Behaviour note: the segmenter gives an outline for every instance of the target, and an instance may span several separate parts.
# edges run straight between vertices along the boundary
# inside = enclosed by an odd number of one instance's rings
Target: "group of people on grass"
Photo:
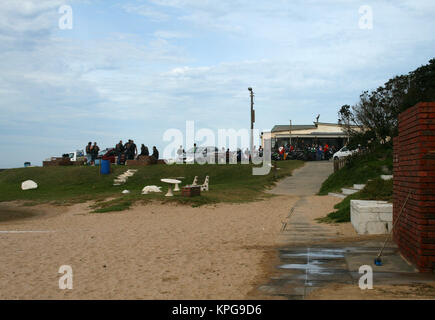
[[[194,161],[199,158],[203,157],[207,158],[207,153],[211,152],[211,158],[209,154],[209,158],[212,159],[214,155],[216,161],[219,161],[219,163],[229,163],[231,159],[237,159],[237,162],[241,162],[243,160],[251,160],[251,153],[247,147],[245,151],[243,151],[239,148],[235,151],[230,151],[230,149],[222,147],[220,151],[217,147],[211,147],[207,148],[201,147],[198,148],[196,142],[192,148],[187,153],[181,144],[177,151],[177,161],[185,161],[188,157],[193,157]],[[252,155],[254,158],[263,157],[263,149],[261,145],[258,149],[254,145]]]
[[[141,143],[141,152],[139,153],[136,145],[132,139],[129,139],[124,145],[121,139],[115,147],[115,151],[117,158],[117,164],[121,164],[122,160],[126,161],[127,160],[132,160],[137,159],[141,156],[150,156],[150,154],[148,147]],[[153,152],[151,155],[153,157],[157,160],[159,159],[159,153],[156,147],[157,146],[153,146]]]
[[[139,156],[149,156],[150,154],[148,147],[143,144],[141,146],[141,152],[139,153],[136,145],[132,139],[129,139],[124,145],[121,139],[113,150],[113,151],[117,158],[117,164],[125,163],[126,160],[131,160],[138,159]],[[92,165],[95,164],[95,160],[98,158],[100,149],[95,141],[93,145],[90,141],[85,148],[86,156],[87,163]],[[159,158],[159,152],[154,145],[152,155],[157,161]]]
[[[100,150],[100,149],[95,141],[93,145],[92,142],[88,142],[88,143],[85,149],[86,155],[86,159],[88,164],[94,164]]]

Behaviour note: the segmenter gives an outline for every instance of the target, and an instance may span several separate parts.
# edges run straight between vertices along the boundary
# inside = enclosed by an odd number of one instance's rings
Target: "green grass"
[[[122,211],[130,208],[133,203],[133,201],[128,199],[122,198],[117,198],[117,199],[106,201],[100,201],[93,206],[91,207],[94,208],[94,213],[101,213],[118,211]]]
[[[355,156],[349,157],[349,160],[345,167],[335,173],[332,174],[324,181],[318,195],[326,195],[330,192],[334,192],[341,191],[341,188],[346,187],[350,187],[354,184],[365,184],[370,179],[374,179],[383,174],[390,174],[392,171],[392,150],[391,146],[378,146],[376,149],[369,153],[361,156]],[[387,168],[387,173],[382,169]]]
[[[327,215],[326,217],[317,220],[321,222],[332,223],[341,223],[350,221],[350,201],[355,199],[362,200],[373,200],[392,201],[393,187],[393,181],[391,180],[385,181],[380,178],[376,179],[368,182],[364,189],[354,194],[348,196],[341,202],[333,207],[337,210]]]
[[[155,200],[163,202],[175,202],[197,206],[207,204],[223,202],[246,202],[271,197],[263,191],[268,187],[273,185],[276,180],[290,175],[293,170],[303,165],[302,161],[282,161],[277,165],[282,169],[264,176],[252,176],[252,165],[243,165],[239,164],[229,165],[157,165],[141,167],[135,167],[139,170],[135,175],[129,178],[126,184],[119,186],[113,186],[113,179],[131,167],[119,166],[113,166],[113,173],[109,175],[99,175],[99,167],[72,166],[64,167],[34,167],[4,170],[0,172],[0,201],[24,200],[27,206],[44,202],[59,204],[68,204],[96,200],[95,212],[103,212],[124,210],[130,207],[136,201],[148,201]],[[207,174],[210,178],[210,191],[202,193],[200,197],[185,198],[178,193],[172,198],[163,197],[167,189],[167,185],[161,182],[160,178],[179,177],[184,177],[182,185],[191,184],[195,176],[198,176],[198,182],[202,184]],[[154,185],[163,186],[161,193],[141,195],[141,189],[147,185]],[[21,182],[30,179],[38,183],[38,189],[25,191],[21,191]],[[124,195],[120,192],[127,188],[131,194]]]

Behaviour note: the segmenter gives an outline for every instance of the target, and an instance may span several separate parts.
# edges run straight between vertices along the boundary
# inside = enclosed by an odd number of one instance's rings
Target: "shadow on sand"
[[[5,222],[16,220],[32,218],[43,215],[42,214],[42,213],[34,210],[19,208],[11,208],[11,207],[0,204],[0,223]]]

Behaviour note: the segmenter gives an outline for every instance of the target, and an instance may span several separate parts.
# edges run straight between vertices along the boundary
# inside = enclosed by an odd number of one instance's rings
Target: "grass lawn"
[[[383,146],[379,146],[374,150],[367,154],[362,156],[349,157],[349,161],[345,167],[329,176],[327,180],[325,180],[319,192],[319,195],[326,195],[330,192],[341,192],[341,188],[346,187],[350,187],[354,184],[365,184],[370,179],[375,179],[384,174],[391,174],[393,165],[392,158],[392,147],[387,145]],[[386,172],[383,170],[387,169]]]
[[[95,212],[118,211],[127,209],[136,201],[158,200],[163,202],[172,201],[198,206],[205,204],[224,202],[243,202],[252,201],[271,196],[263,192],[268,187],[272,186],[275,181],[291,174],[293,170],[303,165],[303,161],[283,161],[278,163],[279,170],[264,176],[252,176],[252,165],[233,164],[229,165],[157,165],[141,167],[112,166],[114,172],[109,175],[99,175],[99,167],[70,166],[66,167],[38,167],[11,169],[0,172],[0,201],[25,200],[27,205],[48,202],[59,204],[67,204],[96,199]],[[160,178],[184,177],[182,185],[191,184],[195,176],[198,176],[198,183],[202,184],[207,174],[210,178],[210,191],[202,193],[200,197],[186,198],[177,193],[171,198],[164,197],[168,186],[161,182]],[[113,179],[130,168],[138,169],[137,173],[128,179],[126,184],[119,186],[113,186]],[[147,185],[163,186],[162,193],[155,194],[141,195],[141,189]],[[38,189],[25,191],[21,191],[21,182],[30,179],[38,183]],[[131,194],[124,195],[120,192],[127,188]]]

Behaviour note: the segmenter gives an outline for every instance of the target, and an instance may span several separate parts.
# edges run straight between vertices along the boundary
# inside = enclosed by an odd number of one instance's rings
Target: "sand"
[[[20,219],[0,221],[0,299],[231,299],[264,298],[256,293],[258,285],[264,284],[276,266],[277,247],[282,224],[299,197],[289,196],[278,196],[267,200],[241,204],[221,204],[196,208],[184,205],[152,203],[136,205],[130,210],[113,213],[91,213],[89,207],[93,203],[85,203],[66,206],[40,205],[26,208],[19,202],[1,203],[0,212],[21,212]],[[315,218],[325,216],[339,200],[334,197],[308,197],[306,216],[313,224]],[[73,290],[59,290],[59,270],[61,265],[70,265],[73,271]],[[331,227],[342,237],[355,234],[348,223]],[[31,231],[26,233],[4,233],[4,231]]]
[[[19,203],[2,204],[4,211],[19,210],[38,214],[29,214],[26,219],[4,221],[0,223],[0,231],[52,231],[45,233],[0,233],[0,299],[7,299],[222,299],[244,299],[264,276],[262,261],[268,247],[275,245],[283,220],[296,199],[291,197],[278,197],[268,200],[243,204],[224,204],[195,208],[187,206],[160,204],[136,205],[131,210],[115,213],[89,213],[89,203],[79,204],[67,207],[40,205],[33,207],[19,207]],[[61,276],[58,272],[60,265],[71,265],[73,272],[73,290],[60,290],[58,283]]]
[[[333,300],[435,300],[435,282],[433,283],[428,283],[424,284],[420,283],[388,285],[376,285],[372,290],[361,290],[357,285],[332,284],[312,292],[307,298],[307,300],[326,300],[324,299]]]

